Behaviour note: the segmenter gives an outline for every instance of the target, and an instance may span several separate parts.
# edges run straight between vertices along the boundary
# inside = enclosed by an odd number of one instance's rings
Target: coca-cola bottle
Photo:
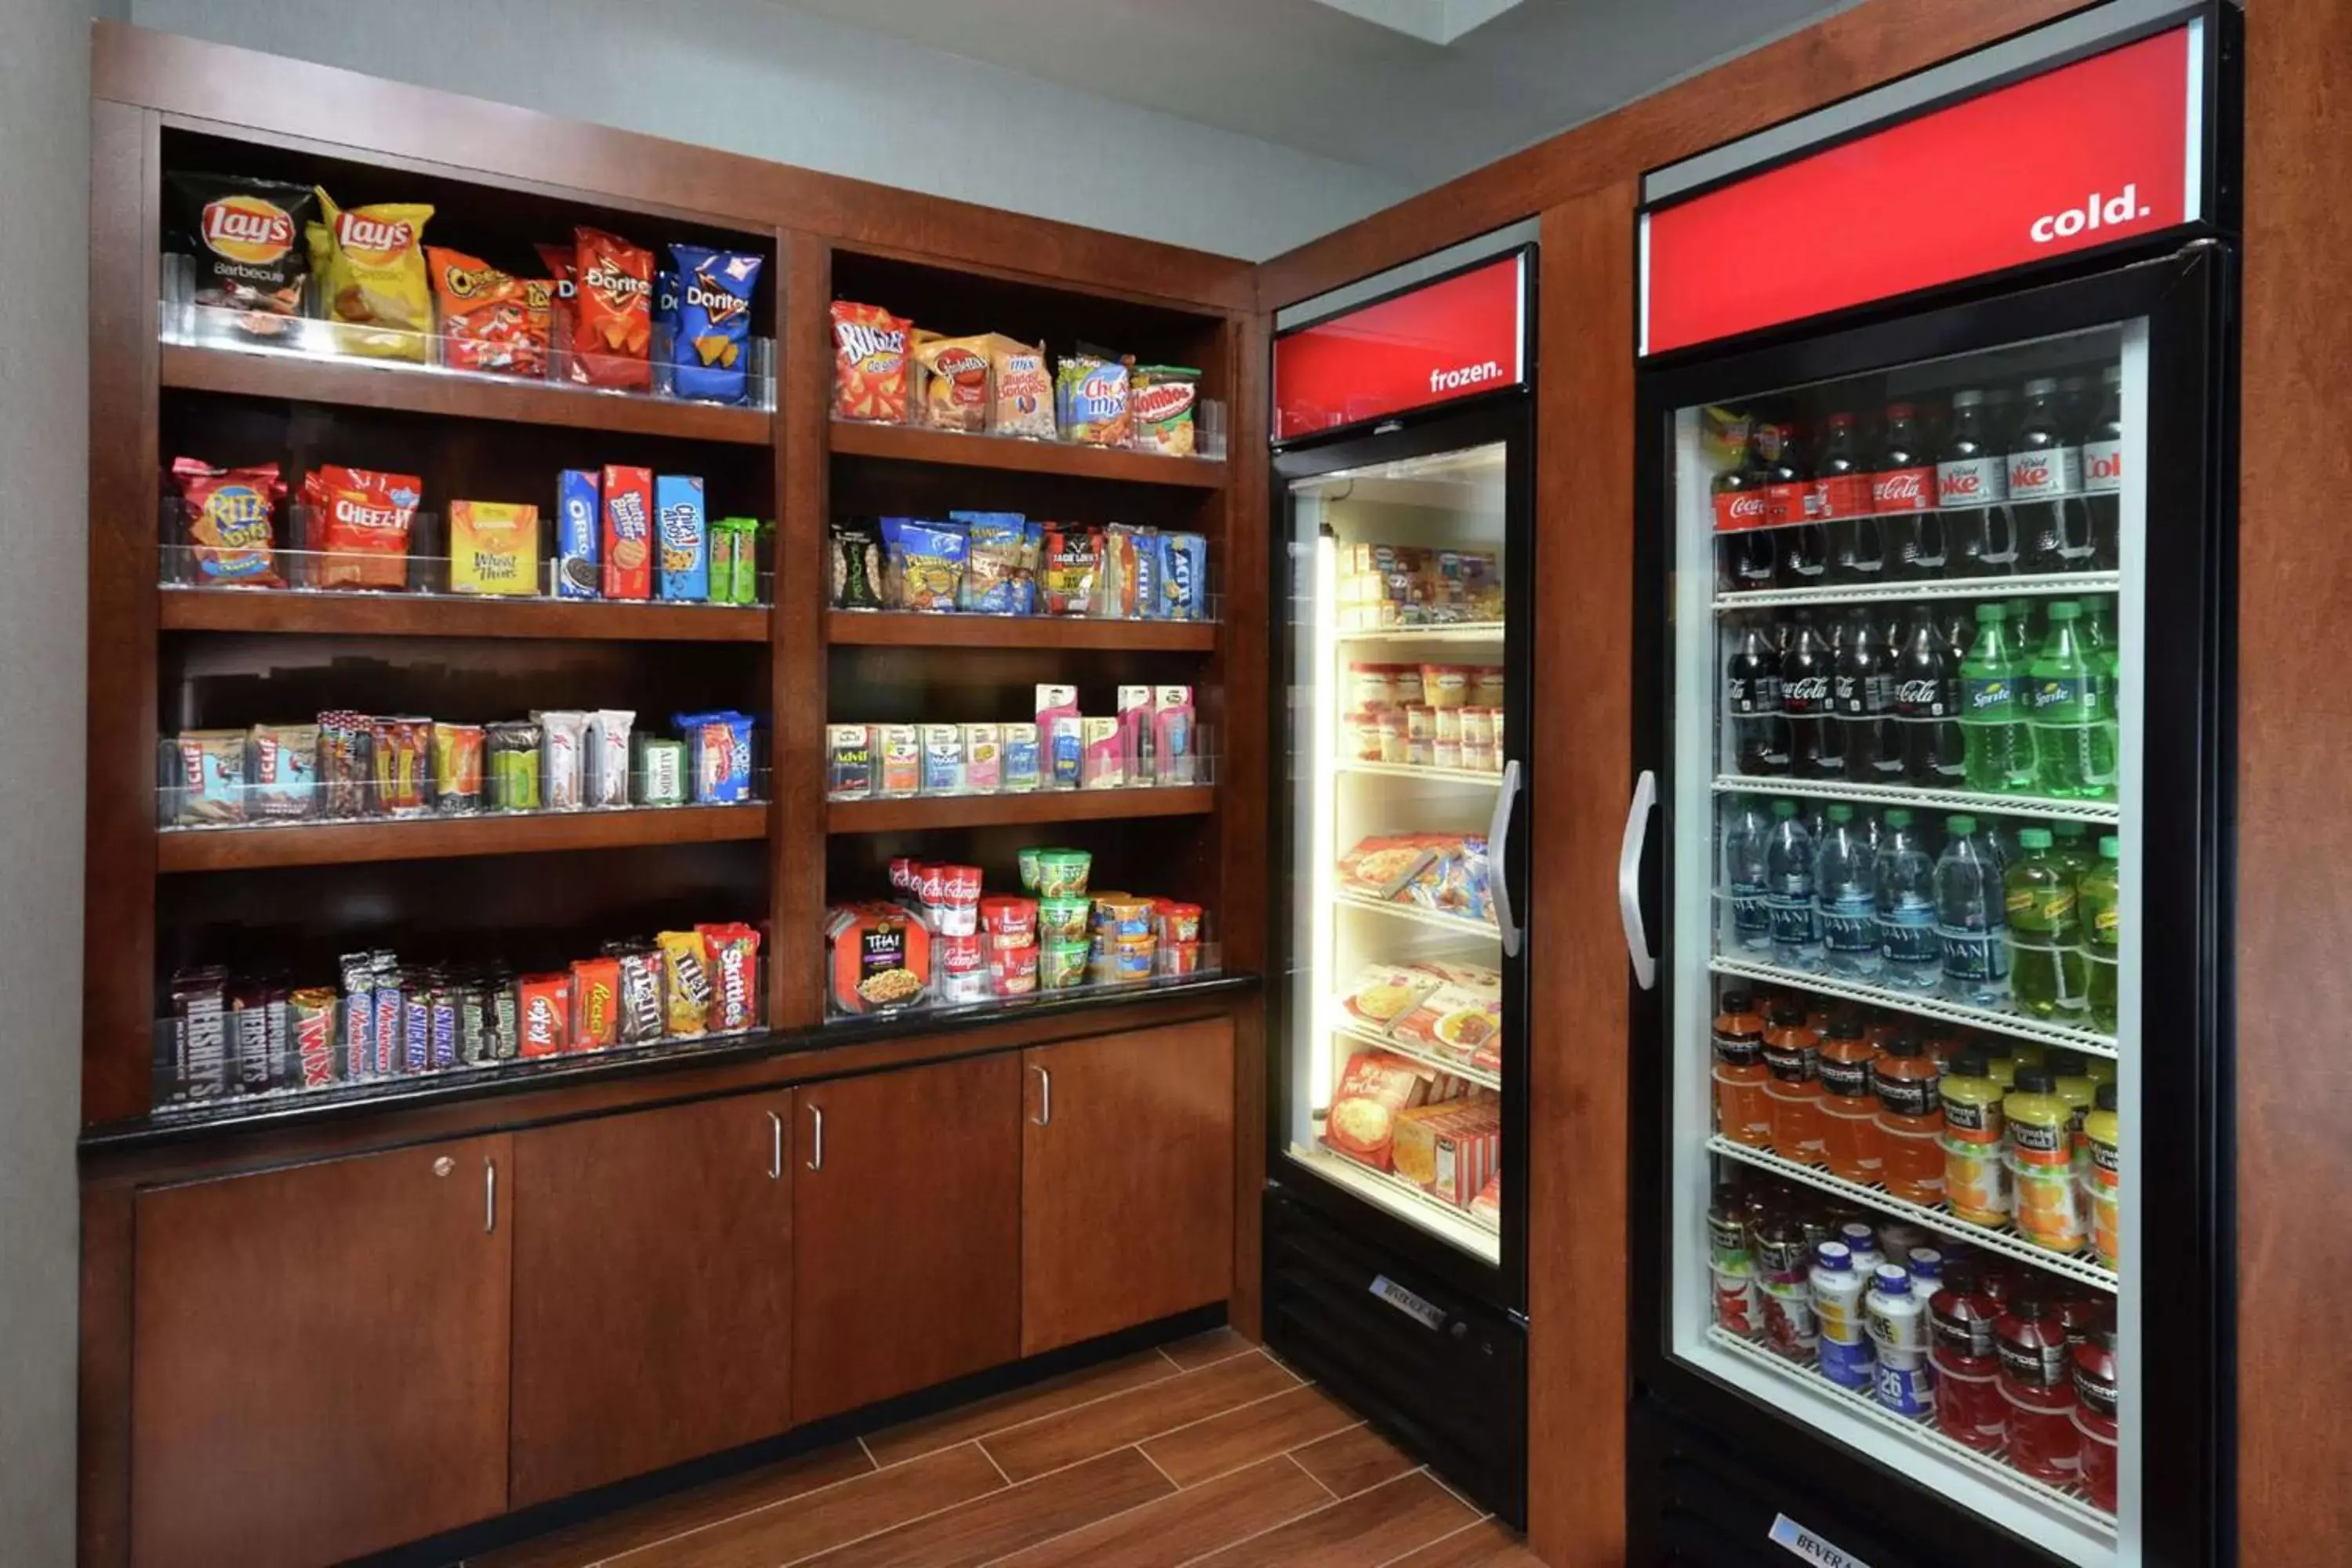
[[[2101,407],[2088,428],[2081,448],[2084,509],[2091,552],[2088,569],[2111,572],[2119,568],[2119,500],[2123,472],[2122,426],[2120,412],[2121,366],[2110,363],[2103,370]]]
[[[1899,401],[1887,405],[1880,450],[1872,478],[1872,504],[1882,535],[1885,576],[1900,580],[1920,580],[1941,575],[1947,554],[1946,534],[1940,516],[1935,511],[1937,478],[1912,403]]]
[[[1958,719],[1960,696],[1958,658],[1938,626],[1928,604],[1916,605],[1905,640],[1896,646],[1892,662],[1895,714],[1903,737],[1903,776],[1918,788],[1965,788],[1965,751]]]
[[[1774,531],[1779,555],[1779,581],[1781,587],[1798,589],[1818,586],[1825,580],[1830,546],[1826,529],[1816,518],[1818,500],[1801,457],[1799,433],[1793,424],[1765,427],[1771,433],[1759,448],[1764,472],[1766,522]]]
[[[1904,753],[1893,716],[1893,684],[1891,655],[1878,630],[1876,615],[1867,607],[1856,607],[1836,639],[1832,689],[1834,704],[1843,736],[1844,776],[1854,783],[1898,784],[1903,777]]]
[[[2052,377],[2038,377],[2025,383],[2025,405],[2008,457],[2009,496],[2015,516],[2015,550],[2018,571],[2038,574],[2088,567],[2093,549],[2082,504],[2081,451],[2076,438],[2057,407],[2058,383]]]
[[[1737,638],[1724,669],[1724,708],[1732,723],[1735,770],[1743,775],[1766,776],[1786,774],[1790,762],[1788,722],[1782,710],[1780,658],[1763,616],[1750,616],[1734,631]]]
[[[1831,689],[1836,658],[1830,646],[1821,636],[1809,611],[1799,610],[1780,665],[1781,702],[1790,735],[1790,773],[1800,778],[1832,779],[1844,777],[1843,749]]]
[[[1772,427],[1759,423],[1751,432],[1742,464],[1716,477],[1711,485],[1715,528],[1717,537],[1719,585],[1727,592],[1771,588],[1777,581],[1778,552],[1775,535],[1767,529],[1764,468],[1760,454],[1765,432]]]
[[[1829,533],[1829,582],[1840,584],[1874,584],[1884,580],[1886,557],[1883,531],[1874,510],[1870,472],[1861,454],[1851,412],[1835,412],[1827,416],[1825,436],[1815,461],[1813,484],[1816,511]]]
[[[1937,490],[1948,538],[1949,574],[1974,577],[2006,575],[2014,568],[2019,552],[2015,521],[2008,504],[2008,459],[1985,405],[1985,395],[1979,389],[1964,389],[1952,395],[1952,423],[1937,463]]]

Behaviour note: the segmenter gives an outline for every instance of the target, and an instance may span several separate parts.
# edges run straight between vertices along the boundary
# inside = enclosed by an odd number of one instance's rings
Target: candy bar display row
[[[1192,689],[1187,686],[1119,686],[1115,716],[1081,716],[1075,686],[1040,683],[1036,688],[1037,721],[1011,722],[833,724],[827,725],[827,797],[835,800],[1191,785],[1210,782],[1199,742]]]
[[[907,518],[852,519],[832,524],[829,542],[832,607],[838,609],[1199,622],[1213,618],[1207,590],[1206,536],[1115,522],[1103,527],[1030,520],[1018,512],[950,511],[945,522]]]
[[[825,974],[829,1010],[845,1016],[958,1005],[987,1000],[1140,984],[1156,978],[1215,973],[1214,945],[1202,940],[1207,920],[1200,905],[1153,896],[1088,889],[1093,857],[1083,849],[1033,846],[1018,852],[1021,893],[989,895],[982,867],[897,858],[891,864],[892,898],[836,905],[828,912]]]
[[[831,306],[835,351],[834,413],[835,418],[1141,450],[1172,456],[1193,456],[1200,446],[1194,428],[1201,371],[1185,366],[1137,364],[1135,358],[1085,347],[1051,358],[1045,348],[995,333],[950,337],[921,327],[883,307],[835,300]]]
[[[518,975],[499,964],[406,964],[391,950],[348,953],[340,962],[340,985],[292,985],[272,974],[234,976],[220,965],[184,969],[172,977],[169,1026],[159,1031],[155,1101],[160,1106],[199,1106],[236,1096],[295,1093],[506,1065],[514,1061],[748,1033],[762,1026],[760,929],[730,921],[606,942],[596,956],[573,962],[566,970]]]
[[[161,745],[160,821],[182,827],[673,805],[740,804],[755,799],[754,720],[732,710],[673,715],[674,738],[635,731],[634,711],[536,710],[527,719],[481,724],[329,710],[310,723],[187,731]]]
[[[422,509],[424,484],[418,476],[328,465],[306,474],[292,507],[277,463],[226,468],[182,456],[169,475],[177,500],[166,508],[165,581],[194,587],[429,592],[466,595],[750,605],[760,602],[760,537],[773,528],[749,517],[708,518],[703,478],[625,466],[561,471],[550,525],[535,503],[452,499],[445,520]]]
[[[186,305],[190,335],[240,346],[408,363],[608,391],[772,407],[772,375],[752,373],[765,348],[751,338],[752,303],[764,258],[675,243],[666,261],[625,239],[588,226],[497,264],[463,250],[423,243],[435,207],[413,201],[340,207],[323,188],[232,174],[174,172],[165,179],[166,289],[172,302]]]

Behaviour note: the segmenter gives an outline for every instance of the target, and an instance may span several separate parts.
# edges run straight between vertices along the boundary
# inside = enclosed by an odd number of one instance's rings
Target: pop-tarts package
[[[692,800],[698,804],[735,804],[751,799],[752,719],[730,710],[675,715],[673,721],[686,744]]]
[[[1171,532],[1159,535],[1157,542],[1156,605],[1148,614],[1153,618],[1196,623],[1207,618],[1205,582],[1206,538],[1199,533]]]
[[[599,474],[593,470],[564,470],[560,474],[558,504],[556,511],[557,553],[556,595],[562,598],[593,600],[601,597],[601,486]]]
[[[677,264],[679,293],[669,357],[674,367],[674,393],[677,397],[731,404],[745,403],[752,294],[764,261],[761,258],[680,244],[670,247]]]
[[[709,596],[709,552],[703,481],[698,476],[657,475],[655,483],[656,530],[658,550],[658,598],[670,601],[706,602]]]

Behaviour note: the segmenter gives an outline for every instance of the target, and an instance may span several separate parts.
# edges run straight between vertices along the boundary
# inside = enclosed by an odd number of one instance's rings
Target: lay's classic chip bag
[[[676,329],[671,346],[676,396],[730,404],[745,403],[752,292],[764,262],[761,257],[719,251],[698,246],[672,245],[680,288]]]
[[[383,204],[341,209],[321,187],[315,192],[323,220],[311,230],[314,260],[322,279],[325,305],[340,352],[365,356],[424,362],[434,317],[421,235],[435,208],[422,204]]]

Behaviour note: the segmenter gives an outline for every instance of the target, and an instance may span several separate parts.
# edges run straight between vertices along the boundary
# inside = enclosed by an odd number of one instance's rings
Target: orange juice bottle
[[[2020,1067],[2014,1090],[2005,1098],[2002,1108],[2014,1187],[2017,1230],[2027,1239],[2051,1250],[2070,1255],[2081,1251],[2088,1236],[2084,1203],[2074,1174],[2072,1144],[2073,1107],[2056,1092],[2052,1073],[2044,1067]]]
[[[2068,1047],[2052,1047],[2044,1053],[2045,1067],[2052,1076],[2053,1089],[2070,1107],[2070,1133],[2072,1155],[2079,1163],[2088,1157],[2084,1131],[2084,1121],[2094,1106],[2098,1079],[2088,1071],[2084,1055]]]
[[[1833,1175],[1869,1186],[1881,1181],[1883,1173],[1882,1138],[1875,1122],[1876,1105],[1873,1068],[1880,1051],[1866,1039],[1861,1021],[1850,1017],[1832,1024],[1819,1047],[1819,1071],[1825,1160]]]
[[[1905,1030],[1888,1041],[1875,1066],[1876,1090],[1880,1104],[1877,1124],[1882,1135],[1885,1187],[1893,1195],[1932,1206],[1945,1198],[1945,1155],[1940,1141],[1942,1121],[1937,1066],[1916,1034]]]
[[[2005,1151],[2001,1104],[2005,1087],[1993,1076],[1990,1061],[1976,1050],[1957,1056],[1939,1085],[1943,1116],[1947,1200],[1955,1216],[1980,1226],[2000,1226],[2008,1223],[2012,1204]]]
[[[1804,1006],[1791,1003],[1775,1008],[1763,1037],[1763,1056],[1770,1079],[1765,1089],[1769,1098],[1772,1151],[1783,1158],[1809,1164],[1821,1163],[1824,1156],[1824,1131],[1818,1064],[1818,1035],[1807,1025]]]
[[[2111,1082],[2099,1085],[2093,1111],[2085,1118],[2084,1131],[2089,1155],[2084,1174],[2092,1227],[2092,1247],[2099,1261],[2109,1268],[2118,1268],[2120,1217],[2119,1137],[2116,1086]]]
[[[1713,1021],[1713,1075],[1717,1131],[1725,1138],[1749,1147],[1771,1147],[1770,1102],[1765,1089],[1770,1076],[1763,1061],[1764,1018],[1747,992],[1727,992],[1719,1000],[1720,1010]]]

